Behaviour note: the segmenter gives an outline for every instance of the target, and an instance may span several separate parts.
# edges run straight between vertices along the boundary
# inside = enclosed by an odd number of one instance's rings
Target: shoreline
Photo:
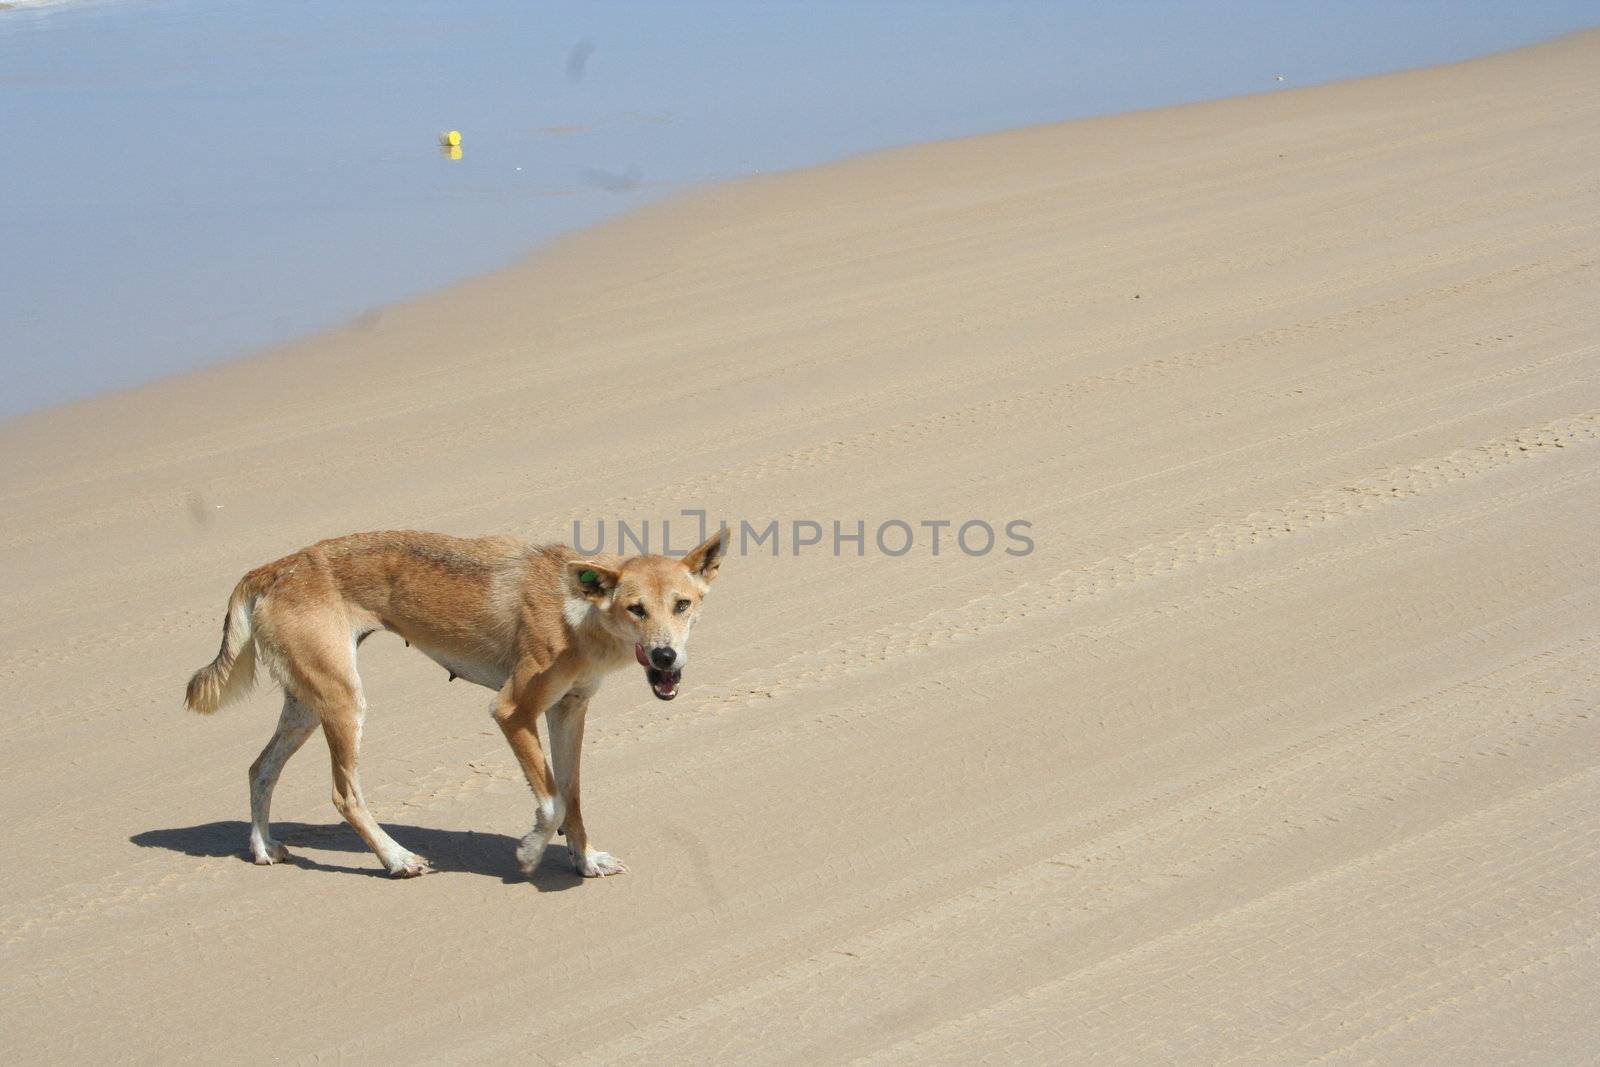
[[[457,290],[470,290],[499,278],[534,272],[542,260],[561,257],[569,247],[582,247],[587,235],[604,233],[654,212],[725,195],[741,195],[736,191],[792,175],[807,175],[878,159],[891,160],[903,154],[926,152],[942,146],[1048,135],[1048,131],[1086,124],[1131,122],[1145,115],[1161,115],[1310,92],[1486,62],[1532,49],[1556,46],[1566,40],[1600,32],[1600,26],[1567,33],[1532,43],[1451,62],[1242,94],[1004,128],[986,132],[885,146],[813,165],[698,183],[627,209],[620,215],[540,239],[500,266],[477,272],[396,301],[376,302],[327,327],[247,349],[159,377],[0,417],[0,431],[106,399],[141,395],[144,391],[245,363],[266,360],[324,342],[360,329],[404,309],[446,299]]]
[[[1305,95],[1355,93],[1393,81],[1423,78],[1443,85],[1452,72],[1510,63],[1531,52],[1561,49],[1600,37],[1599,27],[1461,61],[1319,84],[1013,128],[969,136],[886,147],[818,165],[703,184],[636,207],[615,218],[552,237],[503,266],[355,316],[334,327],[149,381],[0,420],[0,443],[15,438],[20,447],[6,449],[20,456],[33,451],[32,438],[53,436],[51,423],[121,412],[158,436],[170,427],[164,406],[174,403],[191,416],[205,417],[200,394],[212,388],[242,404],[297,391],[280,379],[302,373],[331,374],[345,388],[365,371],[351,359],[429,358],[444,332],[467,336],[472,343],[501,353],[518,349],[518,342],[492,319],[514,299],[533,300],[556,315],[572,299],[601,294],[658,270],[655,265],[629,274],[629,256],[615,257],[602,269],[616,244],[632,244],[632,235],[674,225],[683,214],[710,221],[761,206],[792,187],[843,181],[892,169],[910,194],[918,190],[901,165],[944,164],[940,156],[973,154],[960,151],[1023,146],[1079,133],[1092,145],[1099,130],[1107,130],[1132,156],[1095,161],[1110,176],[1142,153],[1160,159],[1166,146],[1140,146],[1134,133],[1147,122],[1163,127],[1166,116],[1204,116],[1241,109],[1295,113]],[[594,292],[565,278],[575,269],[623,278]],[[450,368],[420,366],[408,361],[406,373],[449,372]],[[506,317],[532,326],[526,308]],[[0,486],[8,476],[8,466],[0,455]],[[942,173],[930,179],[935,186],[948,178]],[[985,163],[969,170],[983,173]]]

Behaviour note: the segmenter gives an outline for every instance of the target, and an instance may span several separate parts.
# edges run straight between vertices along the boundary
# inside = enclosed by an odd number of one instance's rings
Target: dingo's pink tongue
[[[635,653],[638,663],[645,669],[647,680],[653,692],[660,700],[671,700],[676,696],[677,686],[681,678],[681,671],[675,670],[666,671],[658,669],[650,663],[641,643],[635,643]]]

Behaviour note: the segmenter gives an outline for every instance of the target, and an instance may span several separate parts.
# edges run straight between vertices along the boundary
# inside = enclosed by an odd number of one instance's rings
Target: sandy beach
[[[527,263],[257,357],[0,425],[0,679],[7,707],[0,751],[0,1024],[13,1062],[143,1061],[962,1062],[986,1055],[1036,1062],[1589,1062],[1599,1055],[1600,688],[1600,31],[1447,67],[901,149],[678,197],[564,241]],[[615,675],[590,711],[583,807],[597,843],[628,861],[628,875],[585,882],[556,848],[530,882],[512,858],[532,804],[480,690],[385,637],[361,648],[369,713],[361,772],[376,816],[441,873],[393,883],[331,808],[326,748],[317,737],[286,770],[273,813],[296,862],[260,869],[245,860],[246,768],[271,732],[280,698],[268,688],[209,720],[181,710],[184,681],[214,655],[227,593],[246,570],[327,535],[392,527],[568,540],[575,520],[675,518],[683,507],[734,520],[1031,522],[1032,552],[865,554],[760,549],[729,561],[708,604],[678,700],[658,704],[635,671]]]

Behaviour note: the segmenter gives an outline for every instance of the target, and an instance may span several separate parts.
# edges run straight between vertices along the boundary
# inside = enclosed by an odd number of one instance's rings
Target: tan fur
[[[206,715],[246,694],[259,661],[283,687],[286,701],[277,731],[250,770],[252,810],[251,853],[257,863],[273,863],[286,855],[267,830],[271,796],[282,766],[320,724],[333,756],[334,804],[397,878],[428,872],[426,863],[391,840],[366,810],[356,766],[365,702],[356,665],[356,648],[365,637],[379,630],[395,633],[459,677],[496,690],[494,714],[536,797],[536,822],[517,850],[524,870],[532,871],[553,833],[562,828],[581,874],[602,875],[626,870],[619,860],[589,847],[579,802],[579,763],[586,706],[606,674],[654,651],[681,670],[690,630],[724,553],[726,535],[718,533],[681,560],[656,555],[582,558],[567,546],[529,546],[504,536],[467,539],[422,532],[377,532],[325,540],[246,574],[230,596],[219,655],[190,679],[185,704]],[[647,671],[656,694],[668,700],[677,690],[668,670]],[[546,715],[554,767],[547,764],[536,732],[539,716]]]
[[[248,575],[237,584],[230,598],[224,620],[222,645],[215,660],[194,675],[188,685],[185,700],[188,707],[202,714],[210,714],[243,696],[253,685],[255,677],[255,645],[252,639],[251,615],[257,595],[256,580],[261,571],[255,571]]]

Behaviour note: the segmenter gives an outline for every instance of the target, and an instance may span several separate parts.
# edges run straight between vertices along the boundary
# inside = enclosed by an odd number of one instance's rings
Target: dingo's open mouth
[[[635,650],[637,662],[645,669],[647,680],[655,696],[662,700],[673,700],[677,694],[677,686],[681,679],[682,670],[663,670],[653,667],[649,662],[641,644],[636,643]]]

